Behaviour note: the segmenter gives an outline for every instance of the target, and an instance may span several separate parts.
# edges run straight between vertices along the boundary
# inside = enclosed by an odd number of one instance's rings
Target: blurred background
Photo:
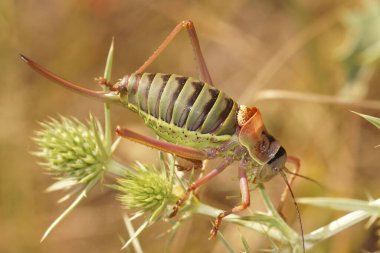
[[[37,159],[29,153],[37,148],[30,138],[39,127],[37,122],[57,115],[74,116],[85,121],[91,111],[102,120],[104,107],[100,103],[73,93],[55,85],[34,72],[19,59],[20,52],[64,77],[92,88],[96,88],[93,78],[102,75],[111,38],[115,38],[114,80],[134,71],[142,64],[177,23],[187,18],[194,21],[208,67],[215,85],[242,104],[253,105],[260,107],[269,131],[281,141],[289,153],[300,158],[302,162],[301,173],[326,185],[325,190],[303,179],[296,179],[293,190],[297,197],[323,196],[367,199],[369,194],[376,198],[380,196],[379,149],[373,148],[380,143],[379,133],[376,128],[349,111],[352,110],[380,117],[380,106],[374,103],[368,108],[320,103],[322,99],[318,98],[311,102],[285,98],[288,91],[335,96],[342,98],[377,100],[380,94],[380,73],[376,66],[380,53],[380,1],[297,0],[177,1],[104,0],[62,1],[53,0],[31,1],[4,1],[0,1],[0,67],[1,71],[0,102],[0,141],[0,252],[118,252],[121,246],[119,236],[128,237],[121,218],[122,210],[109,189],[97,187],[53,232],[42,245],[38,242],[46,228],[63,211],[67,204],[59,205],[55,202],[65,193],[45,193],[44,190],[54,181],[36,164]],[[180,229],[170,252],[227,252],[219,239],[207,241],[210,226],[210,218],[197,216]],[[193,54],[186,33],[181,33],[148,71],[197,76]],[[359,252],[363,249],[375,251],[375,225],[367,231],[361,223],[318,245],[312,252]],[[231,168],[202,189],[201,197],[205,202],[221,208],[228,208],[239,202],[238,198],[225,198],[239,195],[236,169]],[[341,212],[300,205],[305,234],[345,214]],[[253,250],[268,247],[268,240],[261,235],[224,223],[222,227],[223,234],[236,250],[242,249],[240,234],[244,233]],[[138,160],[148,163],[157,163],[157,152],[124,140],[116,154],[118,159],[128,163]],[[165,236],[159,237],[169,226],[158,222],[140,237],[145,252],[163,252]],[[113,124],[127,125],[141,133],[153,135],[136,115],[122,108],[114,107],[112,115]],[[280,177],[265,184],[274,203],[278,203],[284,185]],[[289,200],[285,207],[286,220],[298,230],[293,204]],[[263,210],[258,195],[253,193],[251,210]],[[275,97],[268,100],[268,94]]]

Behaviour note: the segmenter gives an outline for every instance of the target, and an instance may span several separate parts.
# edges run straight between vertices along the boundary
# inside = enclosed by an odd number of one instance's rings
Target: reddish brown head
[[[281,146],[277,140],[266,131],[260,112],[256,107],[249,108],[245,106],[240,106],[238,114],[238,123],[241,128],[239,134],[239,141],[247,150],[252,159],[263,166],[257,176],[257,180],[264,182],[270,179],[277,174],[281,170],[284,168],[286,160],[286,150]]]

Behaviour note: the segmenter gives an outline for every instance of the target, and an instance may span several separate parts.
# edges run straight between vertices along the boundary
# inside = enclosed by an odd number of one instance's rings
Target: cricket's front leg
[[[213,178],[219,174],[232,163],[232,159],[226,159],[217,167],[212,170],[207,174],[205,176],[198,179],[190,185],[190,186],[186,191],[183,197],[177,201],[176,205],[173,207],[173,211],[172,212],[169,216],[170,218],[174,217],[177,213],[180,207],[183,205],[190,195],[191,192],[195,190],[202,185],[208,182]]]
[[[211,231],[210,230],[210,235],[209,239],[213,238],[217,233],[221,224],[223,218],[230,214],[239,212],[246,209],[250,204],[250,195],[247,177],[245,167],[241,166],[239,168],[239,174],[240,188],[242,197],[242,201],[241,204],[236,206],[229,210],[225,211],[224,211],[218,215],[214,223],[214,225]]]

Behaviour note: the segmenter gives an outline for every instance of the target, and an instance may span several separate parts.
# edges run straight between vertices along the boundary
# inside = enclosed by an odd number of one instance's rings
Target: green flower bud
[[[172,192],[172,183],[168,180],[167,175],[156,170],[154,167],[141,165],[133,171],[128,169],[124,178],[117,179],[118,184],[114,187],[122,193],[118,197],[122,204],[129,209],[140,209],[144,212],[153,212],[165,204],[174,204],[178,197],[175,196]]]
[[[101,131],[96,132],[90,123],[84,124],[75,118],[69,119],[61,116],[60,121],[53,119],[40,123],[43,129],[37,132],[34,139],[38,145],[39,151],[32,153],[45,161],[40,163],[51,175],[60,179],[72,179],[84,183],[90,180],[104,170],[104,165],[109,159],[100,151],[102,150],[98,145],[95,135],[97,134],[103,142],[103,136]]]

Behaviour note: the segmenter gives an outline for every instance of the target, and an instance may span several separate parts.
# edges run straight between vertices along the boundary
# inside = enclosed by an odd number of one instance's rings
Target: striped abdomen
[[[122,103],[128,105],[129,108],[137,112],[145,118],[152,118],[191,132],[196,132],[200,134],[211,134],[216,136],[227,135],[233,135],[236,131],[236,117],[238,106],[232,99],[228,97],[222,92],[205,83],[192,78],[173,74],[158,74],[144,73],[124,77],[119,84],[120,95]]]

